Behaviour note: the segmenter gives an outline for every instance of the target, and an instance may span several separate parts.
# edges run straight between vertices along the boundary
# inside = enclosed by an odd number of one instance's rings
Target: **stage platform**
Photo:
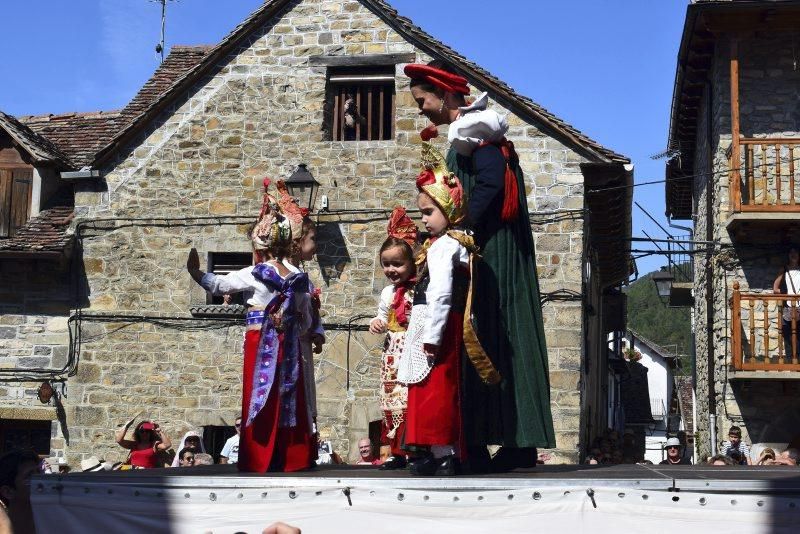
[[[643,530],[684,534],[724,528],[747,529],[749,533],[797,532],[800,524],[800,468],[778,467],[646,466],[544,466],[497,475],[473,475],[454,477],[412,477],[405,471],[382,471],[370,466],[324,466],[302,473],[241,474],[234,466],[218,465],[202,467],[35,476],[31,486],[37,521],[56,522],[65,532],[109,531],[120,532],[260,532],[267,524],[279,520],[299,525],[305,532],[490,532],[539,532],[524,525],[535,525],[563,531],[622,532]]]

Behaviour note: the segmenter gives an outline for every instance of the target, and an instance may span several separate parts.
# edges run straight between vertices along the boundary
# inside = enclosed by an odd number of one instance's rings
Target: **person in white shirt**
[[[220,464],[235,464],[238,460],[238,456],[241,424],[242,418],[240,416],[235,419],[234,425],[236,434],[226,441],[222,449],[220,457]]]
[[[795,299],[786,300],[783,308],[782,323],[782,335],[786,361],[791,361],[794,355],[800,353],[800,306],[800,249],[796,246],[791,246],[788,251],[788,261],[773,283],[773,293],[796,296]]]

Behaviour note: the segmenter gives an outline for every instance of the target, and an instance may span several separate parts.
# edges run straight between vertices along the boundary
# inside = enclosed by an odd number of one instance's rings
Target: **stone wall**
[[[730,211],[727,151],[731,142],[729,49],[726,40],[719,40],[700,114],[695,162],[695,238],[706,239],[706,224],[712,224],[712,239],[719,240],[721,247],[712,258],[696,255],[694,324],[697,361],[697,408],[698,452],[702,458],[712,450],[708,438],[708,346],[714,347],[713,380],[719,441],[724,440],[731,425],[741,426],[748,441],[781,441],[786,435],[786,428],[794,428],[799,421],[786,422],[786,413],[798,413],[800,401],[792,395],[792,385],[773,379],[763,382],[732,379],[731,363],[730,312],[729,304],[734,282],[738,282],[742,292],[772,292],[772,284],[785,261],[785,250],[780,244],[797,237],[796,232],[781,229],[757,233],[756,241],[743,241],[730,235],[726,227]],[[793,67],[791,35],[779,34],[768,37],[753,37],[739,41],[740,73],[740,129],[744,137],[794,137],[800,130],[800,102],[797,91],[800,74]],[[705,298],[707,285],[706,266],[709,260],[712,266],[712,292],[713,322],[708,336]],[[707,180],[711,180],[712,208],[710,215],[706,206]],[[777,334],[773,332],[773,344],[777,343]],[[710,134],[707,121],[711,121]]]
[[[333,1],[308,0],[293,3],[280,19],[255,32],[247,42],[166,111],[106,169],[103,183],[81,183],[76,194],[77,217],[84,222],[103,217],[119,220],[90,225],[81,235],[90,306],[81,326],[83,341],[77,377],[71,381],[67,415],[73,439],[68,452],[74,458],[94,454],[116,460],[124,455],[113,443],[113,428],[143,408],[145,416],[160,421],[174,439],[191,426],[230,424],[239,405],[242,328],[219,322],[189,320],[188,307],[206,302],[183,268],[191,246],[204,255],[211,252],[247,252],[246,224],[261,207],[259,186],[262,176],[287,177],[301,161],[307,164],[329,199],[332,213],[319,216],[318,257],[306,267],[323,293],[323,321],[344,326],[356,315],[375,313],[378,294],[385,283],[376,261],[377,250],[385,235],[386,216],[395,204],[414,205],[419,150],[417,133],[424,125],[399,64],[396,69],[396,133],[394,141],[334,142],[325,140],[323,108],[326,80],[325,67],[308,67],[308,56],[414,53],[420,62],[429,60],[355,0]],[[316,364],[320,431],[344,458],[356,454],[351,441],[366,432],[366,422],[376,419],[380,337],[357,332],[348,337],[346,331],[330,330],[326,349]],[[544,309],[557,440],[556,461],[576,461],[580,421],[581,303],[549,302]],[[534,212],[583,208],[583,178],[579,167],[582,157],[512,113],[508,137],[516,144],[526,176],[529,205]],[[584,223],[579,214],[557,221],[542,216],[535,226],[538,271],[543,292],[568,289],[580,292]],[[387,213],[336,214],[337,209],[381,208]],[[129,315],[158,316],[162,319],[133,320]]]

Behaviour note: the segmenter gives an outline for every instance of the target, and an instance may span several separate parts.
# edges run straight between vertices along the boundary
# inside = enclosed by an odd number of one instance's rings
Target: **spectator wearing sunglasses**
[[[242,420],[241,417],[236,417],[234,424],[236,434],[226,441],[222,449],[220,459],[220,464],[234,464],[238,462],[239,448],[241,424]]]
[[[664,447],[667,453],[667,458],[659,463],[661,465],[691,465],[691,461],[684,457],[681,453],[681,444],[678,438],[673,437],[668,439]]]

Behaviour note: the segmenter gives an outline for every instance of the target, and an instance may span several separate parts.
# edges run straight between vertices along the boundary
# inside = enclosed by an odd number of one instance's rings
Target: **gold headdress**
[[[418,190],[429,195],[444,213],[452,225],[458,224],[464,218],[463,191],[461,183],[455,175],[447,169],[445,159],[441,153],[429,140],[439,134],[434,128],[428,127],[420,133],[423,140],[422,147],[422,168],[416,180]]]
[[[265,178],[263,182],[264,192],[261,211],[254,227],[251,233],[251,238],[255,251],[263,250],[289,243],[291,239],[292,230],[289,219],[282,214],[279,205],[279,201],[269,193],[268,189],[271,182],[270,178]]]

